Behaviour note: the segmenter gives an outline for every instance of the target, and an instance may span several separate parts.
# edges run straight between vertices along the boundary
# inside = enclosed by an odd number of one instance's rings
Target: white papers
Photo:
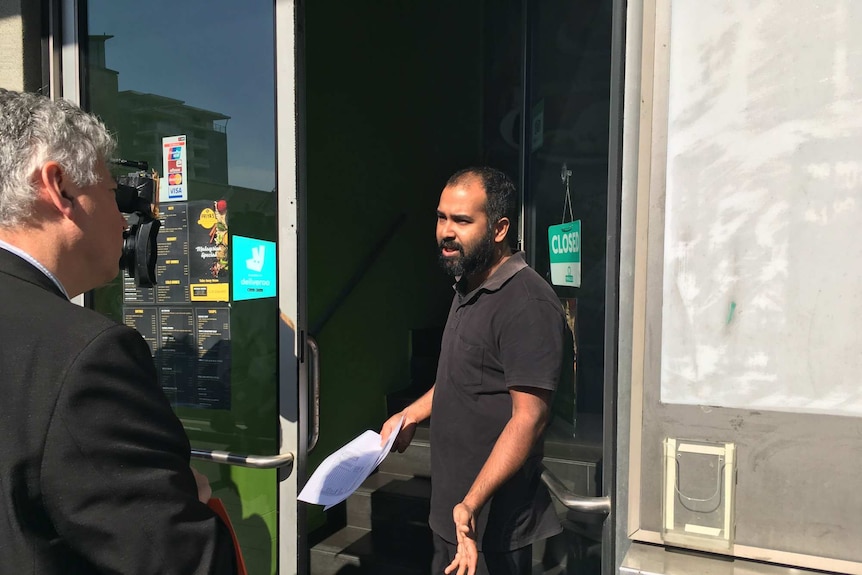
[[[385,445],[381,446],[381,435],[369,429],[326,458],[314,472],[298,496],[298,500],[310,503],[325,505],[326,509],[348,498],[386,457],[390,451],[403,423],[403,417],[390,435]]]

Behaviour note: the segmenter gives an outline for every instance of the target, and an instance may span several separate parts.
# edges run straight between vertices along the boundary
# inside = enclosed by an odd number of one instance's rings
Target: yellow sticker
[[[218,284],[190,284],[190,297],[191,301],[218,301],[225,302],[229,301],[229,284],[225,283]]]
[[[200,217],[197,223],[206,229],[212,228],[217,222],[216,216],[214,211],[210,208],[206,208],[201,211]]]

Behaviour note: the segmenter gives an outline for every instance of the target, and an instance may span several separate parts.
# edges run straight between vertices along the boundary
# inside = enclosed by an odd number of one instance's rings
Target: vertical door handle
[[[309,353],[308,354],[309,363],[308,380],[311,385],[311,396],[312,400],[311,413],[311,427],[308,441],[307,452],[311,453],[316,446],[319,438],[320,426],[320,356],[318,343],[314,337],[306,334],[306,340]]]

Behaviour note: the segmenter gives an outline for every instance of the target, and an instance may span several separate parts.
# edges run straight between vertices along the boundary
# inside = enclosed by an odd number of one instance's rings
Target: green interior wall
[[[306,22],[308,324],[321,349],[321,428],[319,444],[309,459],[309,474],[330,453],[366,429],[378,430],[386,417],[386,394],[409,385],[408,348],[410,329],[443,325],[451,298],[451,281],[437,267],[435,245],[435,211],[440,191],[451,172],[478,162],[481,146],[482,83],[481,78],[481,3],[456,1],[358,3],[347,0],[308,2]],[[311,527],[321,523],[318,507],[310,512]],[[385,245],[376,245],[394,229]]]

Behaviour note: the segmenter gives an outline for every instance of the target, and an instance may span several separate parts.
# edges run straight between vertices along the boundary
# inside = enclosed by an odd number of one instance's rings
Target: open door
[[[138,329],[150,345],[162,385],[191,439],[193,465],[209,477],[214,496],[223,500],[234,525],[251,575],[307,573],[304,519],[296,504],[297,484],[309,442],[313,440],[313,410],[307,404],[305,368],[315,348],[303,335],[302,305],[300,169],[297,18],[297,3],[287,0],[156,2],[93,0],[86,3],[63,2],[63,21],[79,23],[64,27],[64,79],[81,78],[79,94],[68,80],[63,94],[100,116],[119,139],[115,176],[153,183],[161,227],[158,237],[157,284],[148,288],[125,276],[89,295],[88,306]]]

